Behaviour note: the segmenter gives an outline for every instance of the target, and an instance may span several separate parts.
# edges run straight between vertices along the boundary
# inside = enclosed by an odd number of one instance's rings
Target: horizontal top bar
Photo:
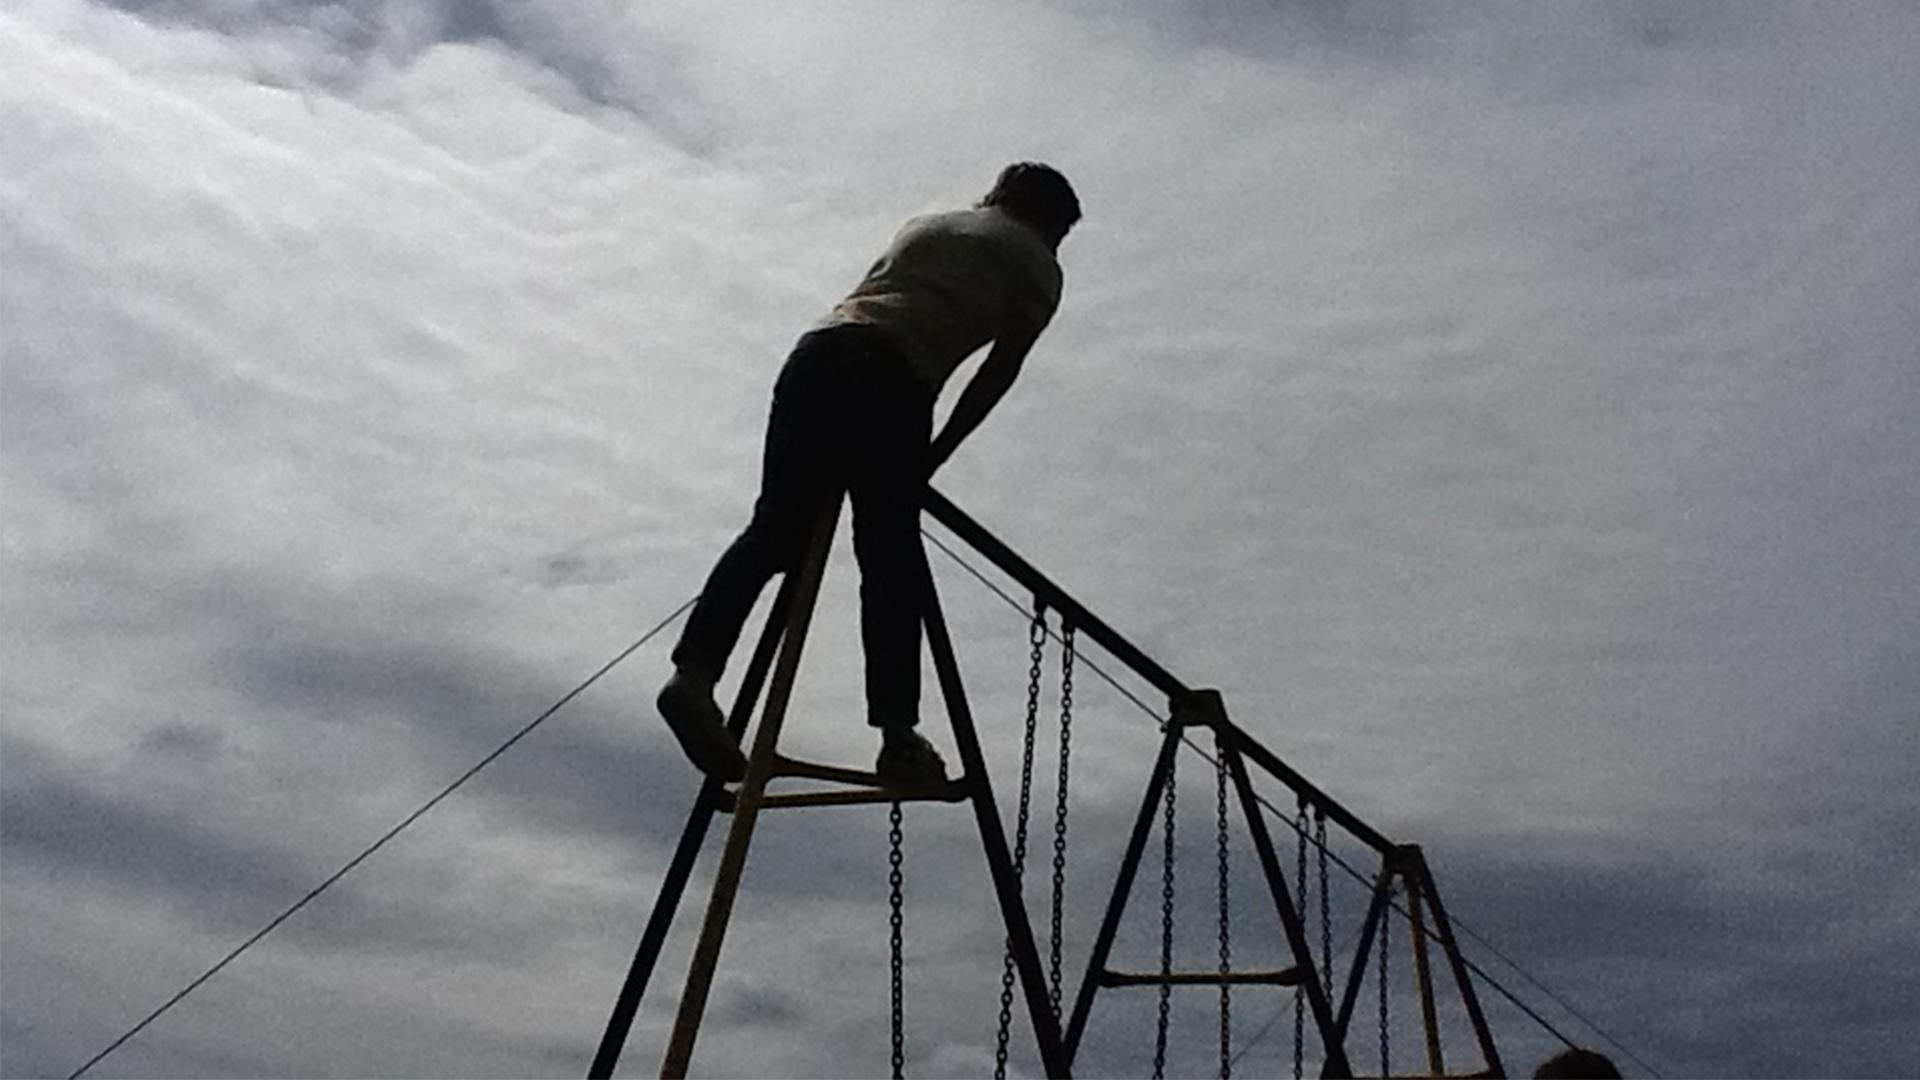
[[[1118,660],[1177,704],[1192,697],[1194,690],[1156,662],[930,485],[925,492],[925,509],[939,522],[1039,599]],[[1282,761],[1221,713],[1210,722],[1224,727],[1243,754],[1364,843],[1384,854],[1396,845]]]
[[[1230,736],[1244,756],[1285,784],[1311,805],[1317,808],[1363,843],[1383,855],[1390,854],[1397,845],[1284,763],[1269,749],[1259,743],[1237,726],[1229,723]]]
[[[933,517],[1053,609],[1060,611],[1070,624],[1091,637],[1117,659],[1137,673],[1173,701],[1185,697],[1191,690],[1171,673],[1132,644],[931,486],[926,491],[926,507]]]

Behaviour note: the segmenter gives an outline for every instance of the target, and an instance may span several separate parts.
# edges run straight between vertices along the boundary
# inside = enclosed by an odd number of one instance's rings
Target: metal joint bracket
[[[1170,699],[1170,710],[1184,727],[1205,727],[1215,731],[1223,731],[1231,726],[1220,690],[1207,688],[1191,690],[1181,696]]]

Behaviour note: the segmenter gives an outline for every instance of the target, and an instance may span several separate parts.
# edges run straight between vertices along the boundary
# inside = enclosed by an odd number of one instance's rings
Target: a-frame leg
[[[1344,1039],[1334,1022],[1328,1000],[1328,988],[1323,986],[1313,967],[1311,949],[1300,914],[1291,899],[1286,880],[1238,744],[1242,737],[1220,714],[1215,730],[1229,733],[1220,741],[1259,859],[1300,976],[1300,984],[1323,1041],[1323,1077],[1349,1077],[1353,1073],[1345,1051]]]
[[[1048,1077],[1070,1077],[1071,1065],[1048,994],[1018,878],[1015,872],[946,624],[930,574],[926,577],[925,622],[927,636],[964,773],[963,778],[975,815],[1006,930],[1006,939],[1015,962],[1043,1065]]]
[[[707,834],[724,795],[724,782],[710,777],[703,784],[691,810],[589,1072],[589,1080],[607,1080],[613,1075],[651,976]],[[758,700],[787,621],[797,581],[790,575],[782,582],[729,714],[728,729],[737,742],[742,738]]]
[[[1407,887],[1409,925],[1419,1003],[1421,1008],[1424,1041],[1429,1073],[1435,1076],[1444,1076],[1446,1071],[1443,1045],[1441,1041],[1423,907],[1422,893],[1417,880],[1408,880]]]
[[[1126,906],[1146,843],[1149,837],[1183,728],[1177,709],[1169,722],[1120,866],[1086,970],[1083,975],[1066,1035],[1066,1050],[1069,1062],[1075,1057],[1089,1017],[1094,996],[1099,987],[1099,973],[1106,971],[1113,941]]]
[[[1410,888],[1417,889],[1432,916],[1434,933],[1454,975],[1471,1026],[1482,1051],[1488,1075],[1505,1076],[1504,1068],[1464,959],[1457,944],[1452,926],[1423,855],[1417,847],[1411,848],[1414,864],[1410,872]]]
[[[733,818],[661,1071],[666,1078],[686,1075],[760,808],[781,802],[767,797],[766,786],[776,773],[796,767],[777,753],[778,739],[838,516],[838,499],[823,512],[802,565],[783,584],[731,712],[729,726],[737,739],[744,731],[771,666],[772,678],[743,781],[732,796],[718,780],[705,783],[693,808],[589,1075],[598,1079],[612,1074],[714,813],[728,808]],[[1000,821],[948,631],[929,574],[924,615],[927,634],[964,771],[959,787],[973,804],[1006,929],[1021,976],[1043,1064],[1050,1076],[1070,1076],[1057,1018],[1052,1012],[1032,933]],[[850,780],[861,774],[815,767],[814,773],[845,773]],[[873,801],[873,796],[855,795],[856,801]]]
[[[1405,886],[1426,1046],[1429,1069],[1437,1076],[1445,1072],[1428,961],[1423,908],[1431,910],[1436,936],[1455,976],[1461,1000],[1484,1057],[1486,1069],[1482,1075],[1504,1076],[1503,1068],[1463,957],[1459,952],[1421,849],[1415,844],[1390,847],[1376,880],[1335,1025],[1337,1037],[1345,1040],[1377,933],[1391,914],[1393,885],[1396,880]]]
[[[1368,910],[1364,920],[1335,1024],[1337,1037],[1344,1042],[1358,998],[1363,978],[1369,969],[1367,963],[1375,939],[1385,919],[1396,877],[1401,876],[1402,870],[1390,863],[1378,873],[1373,886]]]
[[[735,805],[725,847],[715,875],[714,885],[661,1071],[663,1077],[680,1078],[686,1075],[762,800],[774,768],[778,737],[795,679],[841,504],[836,496],[824,508],[799,571],[767,700]]]
[[[1282,869],[1250,781],[1240,745],[1246,737],[1228,722],[1216,691],[1194,691],[1184,699],[1174,701],[1158,755],[1138,812],[1075,1004],[1066,1037],[1070,1061],[1084,1035],[1094,996],[1103,984],[1118,984],[1107,968],[1112,946],[1178,749],[1188,725],[1212,727],[1219,736],[1219,752],[1225,760],[1295,963],[1289,975],[1304,991],[1324,1045],[1323,1076],[1351,1076],[1351,1071],[1329,1002],[1327,989],[1320,984],[1301,917],[1290,895]],[[1126,983],[1147,983],[1154,980],[1127,978]]]

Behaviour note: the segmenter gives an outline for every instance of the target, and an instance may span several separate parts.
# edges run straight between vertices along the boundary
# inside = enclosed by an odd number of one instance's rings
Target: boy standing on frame
[[[854,544],[861,575],[861,621],[868,723],[882,734],[875,772],[892,784],[942,781],[945,763],[916,727],[919,719],[921,618],[928,571],[918,525],[926,481],[1000,401],[1060,303],[1063,283],[1056,250],[1082,213],[1067,179],[1048,165],[1026,162],[1006,166],[987,195],[972,208],[917,217],[907,222],[858,286],[792,349],[775,383],[764,448],[761,487],[750,521],[715,564],[672,655],[675,671],[658,695],[657,706],[692,763],[710,775],[738,781],[747,763],[714,698],[714,689],[753,605],[772,575],[798,569],[821,502],[846,490],[852,503]],[[946,380],[970,355],[991,342],[991,350],[959,398],[938,437],[932,435],[934,404]]]

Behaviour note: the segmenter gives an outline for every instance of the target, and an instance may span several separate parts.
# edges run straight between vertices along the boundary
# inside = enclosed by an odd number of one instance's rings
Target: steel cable
[[[698,600],[691,598],[519,730],[508,739],[260,929],[71,1073],[68,1080],[77,1080],[298,912],[326,891],[565,706],[678,619]]]

